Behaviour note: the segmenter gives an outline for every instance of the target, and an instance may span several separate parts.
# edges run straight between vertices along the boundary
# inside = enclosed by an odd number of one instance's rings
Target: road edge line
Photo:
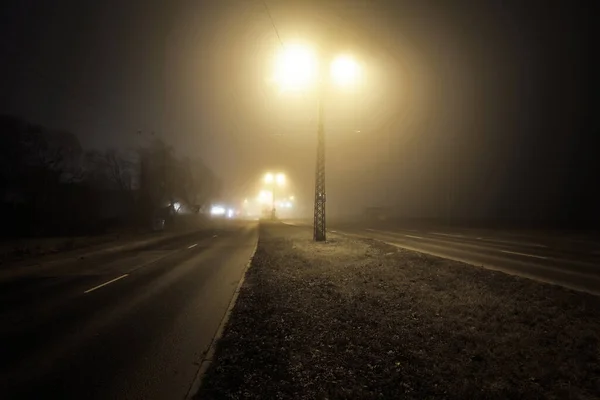
[[[202,359],[196,376],[189,389],[185,398],[187,400],[192,400],[196,394],[200,391],[203,379],[213,359],[216,349],[216,345],[223,335],[224,329],[230,319],[232,311],[237,301],[241,287],[244,283],[247,272],[252,264],[254,258],[258,247],[258,240],[252,251],[250,258],[245,267],[240,280],[231,299],[227,309],[219,325],[215,334],[212,339],[208,350]]]
[[[394,247],[447,260],[459,262],[477,268],[482,268],[491,271],[496,271],[508,275],[523,278],[537,282],[561,287],[575,291],[579,293],[586,293],[595,296],[600,296],[600,291],[593,290],[580,286],[567,283],[563,283],[550,279],[546,279],[530,273],[520,273],[513,270],[503,268],[487,263],[482,263],[456,257],[448,257],[418,249],[412,246],[391,242],[383,239],[367,237],[357,234],[342,232],[337,232],[344,236],[360,240],[372,240]],[[544,267],[557,272],[563,272],[552,267]]]

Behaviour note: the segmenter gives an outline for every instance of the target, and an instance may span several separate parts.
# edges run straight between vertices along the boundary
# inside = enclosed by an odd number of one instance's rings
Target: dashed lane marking
[[[523,256],[536,258],[541,259],[548,259],[548,257],[541,256],[529,254],[517,252],[514,252],[505,250],[501,250],[501,252],[509,254],[519,255]]]
[[[86,294],[96,290],[112,283],[124,278],[128,276],[128,274],[125,274],[118,277],[104,283],[92,288],[85,291],[84,293]]]

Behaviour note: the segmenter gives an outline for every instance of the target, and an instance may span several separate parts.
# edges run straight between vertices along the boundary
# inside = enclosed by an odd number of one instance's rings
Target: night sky
[[[364,64],[366,80],[360,92],[331,95],[327,102],[328,210],[331,216],[359,212],[364,206],[390,206],[400,215],[591,220],[600,221],[597,103],[591,7],[586,2],[490,1],[296,1],[271,0],[267,2],[282,41],[298,39],[335,51],[351,52]],[[268,83],[269,61],[280,44],[262,1],[136,1],[5,0],[0,20],[0,112],[13,114],[50,127],[76,132],[84,147],[134,146],[140,140],[135,131],[160,132],[183,154],[203,157],[224,182],[224,197],[252,195],[257,180],[266,169],[286,170],[303,205],[310,209],[315,160],[316,106],[312,97],[279,95]]]

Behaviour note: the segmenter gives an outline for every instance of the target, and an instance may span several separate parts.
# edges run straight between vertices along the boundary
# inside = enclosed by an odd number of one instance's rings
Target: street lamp
[[[269,172],[265,174],[263,179],[266,184],[271,186],[271,199],[272,211],[271,209],[272,218],[274,219],[276,214],[275,201],[276,196],[275,191],[277,186],[281,187],[285,186],[286,182],[286,178],[285,174],[281,173],[274,174]]]
[[[291,91],[304,90],[315,81],[317,73],[317,60],[312,49],[301,44],[292,44],[284,47],[275,60],[273,79],[282,91]]]
[[[315,186],[314,215],[314,241],[326,241],[326,211],[325,204],[326,200],[325,179],[325,142],[324,119],[324,104],[325,94],[330,81],[342,86],[346,86],[355,82],[360,72],[359,64],[351,57],[347,55],[336,57],[330,64],[330,80],[326,77],[324,71],[318,71],[316,58],[311,50],[305,47],[297,45],[285,47],[276,60],[274,78],[282,90],[299,89],[304,89],[312,83],[315,77],[318,84],[318,104],[317,156]]]
[[[280,186],[281,186],[285,185],[286,181],[286,178],[284,174],[282,173],[278,173],[276,176],[276,183]]]
[[[332,78],[335,83],[341,86],[347,86],[355,83],[357,78],[359,74],[359,65],[351,56],[343,55],[338,57],[332,62],[330,72]]]
[[[264,177],[264,182],[267,184],[272,184],[274,180],[274,175],[271,173],[266,173]]]

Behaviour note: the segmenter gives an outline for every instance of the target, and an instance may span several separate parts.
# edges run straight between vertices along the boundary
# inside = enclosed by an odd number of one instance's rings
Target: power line
[[[282,49],[286,49],[282,39],[274,19],[268,5],[266,0],[261,0],[262,3],[268,16],[271,23],[273,29],[277,37],[282,48]],[[301,96],[307,101],[307,97],[306,93],[301,93]],[[310,118],[310,122],[313,122],[314,118]],[[280,134],[276,136],[285,136],[281,134]]]
[[[266,11],[267,14],[271,22],[273,28],[280,43],[282,47],[284,46],[278,30],[276,25],[269,8],[267,3],[266,0],[263,0],[262,2]]]

